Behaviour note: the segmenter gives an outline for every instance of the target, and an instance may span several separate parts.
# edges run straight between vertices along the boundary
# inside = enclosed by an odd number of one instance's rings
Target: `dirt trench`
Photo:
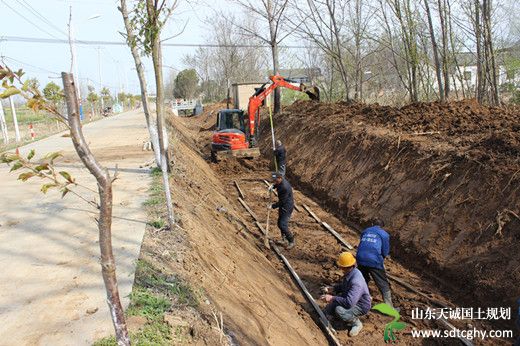
[[[145,258],[156,265],[165,268],[164,272],[179,275],[196,291],[201,290],[209,301],[201,301],[199,308],[208,324],[202,327],[198,321],[192,337],[187,343],[205,345],[229,344],[248,345],[326,345],[326,338],[294,297],[295,286],[283,272],[265,256],[254,241],[246,223],[242,221],[243,213],[229,193],[226,185],[201,156],[191,133],[179,123],[174,121],[171,136],[175,162],[171,182],[174,205],[179,227],[171,231],[157,231],[144,241],[148,254],[153,253],[154,258]],[[222,312],[224,338],[218,340],[207,329],[217,330],[221,327],[214,317],[220,318]]]
[[[222,190],[229,204],[246,225],[251,236],[247,239],[270,265],[276,267],[279,284],[287,285],[290,280],[289,275],[274,253],[264,248],[261,235],[250,216],[237,201],[238,193],[233,182],[237,181],[246,196],[245,200],[262,221],[266,219],[266,206],[268,202],[267,187],[262,181],[270,176],[269,162],[263,158],[255,161],[230,159],[222,161],[217,164],[211,164],[205,169],[209,169],[208,175],[212,175],[220,181]],[[340,278],[340,274],[334,266],[334,259],[343,250],[333,236],[328,233],[301,208],[294,213],[291,222],[291,228],[296,233],[297,247],[284,253],[307,286],[314,297],[319,297],[321,286],[335,282]],[[401,308],[402,318],[411,328],[424,329],[444,328],[436,321],[411,320],[411,310],[416,307],[421,308],[432,306],[430,298],[449,306],[455,306],[447,297],[441,286],[435,281],[412,272],[390,258],[387,265],[389,272],[413,285],[425,293],[430,299],[420,296],[401,286],[393,283],[396,304]],[[216,112],[222,105],[211,106],[202,116],[194,118],[172,118],[172,124],[179,134],[192,150],[209,162],[209,145]],[[370,344],[382,344],[384,327],[389,318],[371,312],[363,321],[365,326],[363,332],[356,338],[349,338],[343,325],[334,324],[338,331],[338,337],[343,344],[365,345]],[[359,235],[357,231],[320,206],[321,199],[312,194],[312,199],[295,188],[295,197],[298,205],[307,204],[323,220],[330,224],[351,244],[357,244]],[[317,327],[311,319],[316,317],[310,306],[303,298],[296,286],[290,282],[290,290],[285,291],[286,299],[299,306],[298,313],[308,323],[314,324],[311,328],[315,332]],[[406,345],[433,344],[461,344],[458,340],[451,339],[440,342],[413,339],[409,331],[400,336],[400,343]],[[276,225],[276,214],[271,217],[270,231],[275,239],[280,237]],[[375,286],[370,284],[375,303],[382,300]],[[474,320],[473,325],[482,328],[490,328]],[[495,344],[507,344],[506,340],[496,340]],[[327,344],[326,340],[322,338],[317,344]],[[467,327],[463,324],[458,324],[459,329]],[[256,340],[255,344],[263,344],[263,341]],[[311,344],[316,341],[307,340]]]
[[[358,104],[320,104],[312,102],[299,102],[288,108],[274,120],[277,137],[285,143],[288,153],[288,176],[295,184],[346,223],[362,226],[374,217],[383,217],[393,238],[391,255],[397,260],[423,278],[427,278],[460,305],[478,307],[510,307],[516,312],[516,300],[520,295],[520,259],[520,221],[518,217],[520,208],[520,109],[480,107],[471,101],[447,103],[418,104],[397,108]],[[269,153],[269,140],[264,135],[262,145],[265,154]],[[513,328],[513,319],[501,326]],[[270,131],[265,121],[262,133]]]

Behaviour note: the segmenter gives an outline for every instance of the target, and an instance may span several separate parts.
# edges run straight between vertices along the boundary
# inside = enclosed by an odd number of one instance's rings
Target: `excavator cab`
[[[211,146],[211,155],[213,160],[216,160],[220,157],[226,156],[245,157],[258,157],[260,154],[258,148],[249,149],[249,144],[247,130],[247,120],[244,111],[237,109],[223,109],[218,112],[217,117],[216,130],[213,134]]]
[[[225,109],[218,112],[217,118],[217,122],[216,127],[217,131],[232,129],[238,129],[244,133],[246,132],[245,121],[245,115],[242,110],[234,109]]]

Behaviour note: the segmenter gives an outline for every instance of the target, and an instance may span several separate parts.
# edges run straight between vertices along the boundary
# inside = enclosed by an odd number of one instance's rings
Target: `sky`
[[[13,69],[23,68],[27,75],[39,79],[42,87],[50,81],[60,84],[59,73],[70,70],[71,56],[68,44],[3,41],[2,37],[10,36],[55,39],[67,39],[69,12],[72,8],[72,25],[74,37],[78,40],[113,41],[124,41],[120,33],[124,30],[123,19],[117,8],[119,1],[113,0],[0,0],[0,57]],[[108,87],[114,92],[122,91],[139,94],[139,87],[132,57],[128,46],[78,45],[76,47],[76,59],[81,85],[93,85],[98,91],[101,85]],[[178,9],[163,31],[162,39],[178,35],[166,42],[195,44],[204,43],[208,30],[204,20],[215,11],[229,7],[229,3],[224,0],[213,0],[210,7],[204,0],[187,1],[180,0]],[[194,53],[195,47],[163,47],[163,56],[164,72],[166,77],[173,71],[183,69],[182,59],[185,54]],[[145,58],[145,68],[150,92],[154,92],[152,65]]]

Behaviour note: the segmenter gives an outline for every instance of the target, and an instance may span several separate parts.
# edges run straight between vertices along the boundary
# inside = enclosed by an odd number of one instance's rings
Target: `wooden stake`
[[[253,218],[255,221],[259,222],[259,218],[256,215],[249,207],[242,198],[239,197],[238,199],[239,201],[249,213]]]
[[[293,278],[296,282],[302,292],[304,296],[313,308],[319,317],[318,321],[329,340],[332,344],[337,346],[341,346],[340,342],[338,341],[330,324],[330,323],[321,309],[314,299],[289,262],[281,252],[277,246],[273,242],[272,247],[275,252],[282,261]]]
[[[236,187],[241,198],[244,199],[245,199],[245,196],[239,185],[237,181],[235,179],[234,184]]]
[[[312,217],[316,220],[317,223],[322,224],[322,220],[305,204],[303,204],[304,209],[306,209],[306,210],[310,215]]]

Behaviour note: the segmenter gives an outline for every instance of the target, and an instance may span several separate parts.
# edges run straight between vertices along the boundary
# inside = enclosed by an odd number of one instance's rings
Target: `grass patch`
[[[143,260],[138,260],[135,281],[136,285],[140,287],[152,289],[165,296],[176,300],[177,304],[195,307],[199,305],[199,294],[194,290],[180,278],[176,276],[171,276],[167,277],[147,262]]]
[[[166,323],[155,321],[146,325],[139,331],[135,333],[131,333],[130,337],[133,345],[142,346],[163,346],[172,344],[172,340],[170,328]],[[112,336],[96,341],[92,346],[118,346],[114,336]]]
[[[157,229],[160,229],[166,226],[166,222],[162,219],[159,219],[149,222],[149,225]]]
[[[172,309],[172,305],[179,306],[197,307],[204,292],[198,292],[176,275],[168,275],[148,261],[139,258],[136,264],[135,280],[132,292],[130,296],[130,304],[126,312],[126,316],[144,316],[148,322],[140,331],[131,333],[130,337],[133,345],[159,346],[176,344],[184,339],[185,331],[179,327],[174,330],[164,320],[164,314]],[[157,229],[165,227],[167,223],[164,216],[166,207],[162,179],[162,171],[158,168],[151,169],[152,181],[149,191],[149,197],[143,204],[148,214],[148,225]],[[113,336],[96,341],[93,346],[118,346]]]
[[[163,228],[166,224],[166,223],[162,216],[162,210],[161,206],[165,206],[166,202],[161,176],[162,173],[160,169],[155,166],[151,171],[152,178],[152,182],[149,191],[149,197],[143,204],[143,206],[147,207],[150,219],[153,219],[148,224],[153,227],[157,229]]]
[[[171,305],[170,301],[165,297],[159,294],[154,294],[149,290],[142,288],[137,288],[130,294],[130,298],[131,302],[126,312],[128,316],[143,316],[149,319],[154,320],[160,318],[164,313],[170,309]]]

